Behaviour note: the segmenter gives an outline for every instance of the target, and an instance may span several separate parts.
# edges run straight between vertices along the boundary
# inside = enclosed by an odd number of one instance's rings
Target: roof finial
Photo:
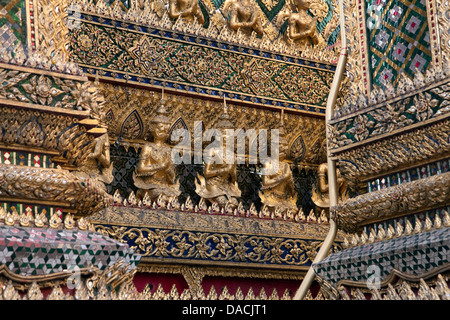
[[[281,109],[281,116],[280,116],[281,118],[280,125],[279,129],[280,139],[285,139],[285,134],[284,117],[284,109]]]
[[[162,87],[161,100],[161,104],[164,105],[165,105],[166,101],[164,95],[164,86]]]
[[[234,127],[233,123],[230,120],[230,116],[227,111],[227,107],[225,94],[224,93],[223,108],[224,112],[219,116],[219,120],[217,124],[217,128],[220,129],[233,129]]]
[[[96,72],[95,77],[94,83],[97,87],[99,84],[99,76],[98,72]]]
[[[224,95],[224,113],[227,113],[227,109],[226,98],[225,93]]]

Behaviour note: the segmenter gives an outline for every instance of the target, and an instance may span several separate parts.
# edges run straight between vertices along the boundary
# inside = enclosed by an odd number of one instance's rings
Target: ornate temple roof
[[[287,280],[291,287],[308,277],[306,271],[312,269],[321,288],[317,297],[335,298],[364,297],[444,297],[448,294],[449,160],[449,3],[434,0],[354,1],[313,0],[309,1],[232,0],[164,1],[55,0],[13,1],[0,5],[0,213],[0,283],[11,281],[9,286],[0,286],[0,297],[20,297],[16,290],[42,298],[39,287],[56,287],[54,296],[62,296],[55,281],[68,282],[73,265],[81,269],[83,284],[77,294],[87,298],[122,297],[172,298],[267,297],[264,291],[255,293],[203,291],[208,282],[217,284],[245,279]],[[206,163],[203,152],[222,154],[208,130],[227,127],[234,130],[240,163]],[[270,141],[281,128],[285,151],[276,171],[265,175],[269,161],[254,164],[252,150],[268,153],[278,146],[261,146],[261,141]],[[148,284],[162,274],[185,285],[183,293],[159,287],[138,292],[134,284],[144,280]],[[330,206],[335,185],[329,183],[328,170],[338,165],[339,201]],[[371,265],[377,267],[380,292],[366,286]],[[170,139],[181,131],[185,133],[181,142]],[[331,252],[321,255],[321,248],[331,244]],[[190,161],[175,163],[175,154]],[[293,294],[283,290],[286,300]],[[413,293],[414,281],[421,281]]]

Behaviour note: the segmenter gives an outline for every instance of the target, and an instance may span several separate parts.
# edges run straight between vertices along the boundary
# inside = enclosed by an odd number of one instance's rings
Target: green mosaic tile
[[[378,8],[380,13],[381,23],[374,28],[367,23],[367,33],[369,48],[369,65],[372,83],[384,88],[387,82],[391,82],[395,86],[398,80],[400,74],[405,73],[413,77],[416,69],[424,73],[429,65],[431,58],[428,24],[424,0],[414,0],[410,2],[406,0],[374,0],[366,2],[366,7]],[[366,22],[369,15],[370,9],[366,12]]]
[[[0,3],[0,41],[3,46],[9,47],[16,44],[20,41],[25,45],[27,41],[26,28],[26,21],[25,0],[14,0],[10,1],[6,0],[2,0]]]

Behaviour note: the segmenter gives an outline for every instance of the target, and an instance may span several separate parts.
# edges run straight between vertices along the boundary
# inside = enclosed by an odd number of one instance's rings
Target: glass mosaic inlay
[[[431,60],[430,39],[429,33],[425,0],[368,0],[366,3],[366,21],[377,21],[377,23],[366,23],[366,27],[369,58],[368,64],[371,71],[372,79],[372,83],[384,88],[387,83],[391,83],[395,86],[401,73],[405,72],[412,77],[417,70],[423,73],[425,72]]]

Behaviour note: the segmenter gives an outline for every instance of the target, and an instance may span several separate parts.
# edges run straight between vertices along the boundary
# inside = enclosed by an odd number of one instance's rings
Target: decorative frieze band
[[[438,158],[446,158],[450,150],[450,143],[449,139],[450,131],[450,121],[447,114],[444,120],[438,122],[431,125],[419,128],[413,131],[405,132],[401,135],[391,137],[351,150],[346,151],[338,155],[339,162],[342,175],[349,181],[363,181],[378,176],[384,176],[390,172],[400,170],[405,167],[415,165]]]
[[[330,146],[334,153],[336,154],[355,147],[364,143],[374,142],[414,128],[421,125],[429,124],[430,122],[437,121],[449,113],[450,109],[450,100],[447,93],[450,89],[450,78],[446,77],[442,79],[442,74],[436,75],[428,79],[428,85],[416,91],[413,86],[409,87],[405,83],[406,90],[403,94],[394,98],[394,93],[384,101],[381,97],[381,102],[377,102],[378,97],[364,110],[337,119],[330,122]]]
[[[315,63],[305,60],[267,53],[257,50],[243,50],[239,47],[225,44],[210,39],[195,37],[198,41],[185,40],[174,32],[141,26],[136,30],[133,25],[124,24],[118,21],[82,13],[79,27],[72,30],[70,43],[71,59],[79,64],[87,74],[92,74],[102,80],[114,81],[118,83],[130,83],[143,87],[162,87],[191,95],[220,99],[223,94],[232,102],[270,107],[285,107],[304,112],[310,112],[323,117],[327,97],[333,78],[335,67],[324,63]]]
[[[328,230],[326,225],[302,223],[220,215],[209,215],[171,210],[151,210],[151,214],[147,209],[124,207],[109,207],[90,218],[97,231],[107,234],[117,240],[125,241],[147,262],[160,262],[173,263],[178,262],[225,266],[268,267],[266,268],[285,269],[307,267],[312,263]],[[342,237],[338,236],[338,241],[333,247],[333,252],[339,251]]]

